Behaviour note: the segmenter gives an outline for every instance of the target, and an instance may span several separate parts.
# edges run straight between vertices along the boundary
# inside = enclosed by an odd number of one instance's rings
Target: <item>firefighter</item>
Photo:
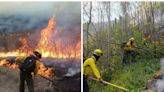
[[[39,62],[42,56],[41,55],[38,51],[34,51],[32,55],[25,57],[17,57],[16,59],[16,63],[20,64],[19,65],[20,75],[20,85],[19,92],[24,92],[25,88],[25,82],[27,83],[28,91],[29,92],[34,92],[34,84],[32,74],[34,74],[34,77],[36,75],[38,67],[39,67],[40,62]]]
[[[135,44],[135,38],[133,37],[131,37],[127,43],[125,45],[123,49],[124,49],[124,53],[123,56],[124,54],[123,59],[123,63],[127,63],[129,61],[127,61],[129,57],[131,59],[130,62],[135,62],[135,50],[137,46]]]
[[[100,75],[100,73],[97,68],[96,65],[96,63],[100,57],[101,57],[103,53],[102,50],[98,49],[97,49],[93,52],[93,56],[92,56],[84,61],[83,66],[83,90],[84,88],[83,92],[89,92],[89,89],[87,81],[88,76],[91,76],[89,75],[94,74],[99,81],[102,81],[102,79]]]

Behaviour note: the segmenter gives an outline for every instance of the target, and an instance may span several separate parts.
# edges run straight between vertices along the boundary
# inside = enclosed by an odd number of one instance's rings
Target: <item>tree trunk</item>
[[[87,28],[86,33],[87,31],[87,36],[86,41],[87,39],[87,45],[86,43],[87,47],[86,45],[86,52],[87,50],[86,54],[87,52],[86,56],[88,56],[89,50],[89,40],[88,36],[89,32],[89,28],[92,20],[92,2],[90,2],[89,17],[89,22],[87,24]]]

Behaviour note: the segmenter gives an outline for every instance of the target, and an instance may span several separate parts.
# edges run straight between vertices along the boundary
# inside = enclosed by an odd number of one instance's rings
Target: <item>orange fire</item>
[[[0,61],[0,66],[9,67],[11,69],[18,69],[19,66],[15,63],[11,64],[5,59],[4,59]]]
[[[43,65],[45,64],[41,64],[40,63],[39,68],[37,72],[37,75],[40,75],[46,77],[46,78],[50,78],[54,76],[54,69],[52,68],[47,68]]]
[[[38,70],[37,68],[38,72],[37,70],[37,75],[39,75],[43,76],[47,78],[52,78],[54,75],[54,69],[52,68],[47,68],[43,65],[45,64],[40,63],[39,66],[38,68],[37,66]],[[5,59],[4,59],[0,61],[0,66],[3,67],[7,67],[11,69],[18,70],[19,70],[19,65],[15,63],[12,64],[8,63],[10,62]]]
[[[26,53],[22,53],[18,50],[17,50],[13,52],[5,52],[7,53],[3,52],[0,52],[0,57],[12,57],[23,56],[28,55]]]
[[[62,39],[58,39],[54,41],[56,42],[51,41],[52,38],[50,37],[58,36],[58,32],[62,32],[61,30],[57,30],[56,27],[56,22],[55,17],[51,17],[49,21],[47,27],[42,30],[41,31],[40,35],[40,39],[37,44],[36,47],[32,49],[30,46],[28,39],[24,37],[19,38],[20,43],[21,41],[22,46],[16,50],[15,51],[7,52],[0,52],[0,57],[4,57],[2,58],[9,57],[14,57],[27,56],[31,54],[34,50],[38,50],[40,53],[41,51],[42,57],[61,58],[69,58],[80,59],[81,53],[80,55],[81,41],[79,36],[78,39],[79,39],[75,47],[74,45],[70,45],[66,46],[68,48],[61,48],[65,46],[63,43]],[[53,68],[47,68],[43,65],[45,64],[40,64],[39,69],[37,74],[48,78],[53,76],[54,74]],[[15,63],[11,64],[6,60],[4,59],[0,61],[0,66],[3,66],[8,67],[12,69],[18,69],[18,64]]]
[[[56,27],[56,22],[54,17],[53,17],[49,20],[48,25],[48,26],[41,31],[41,37],[38,44],[37,43],[36,50],[39,50],[43,55],[43,57],[47,57],[62,58],[80,58],[80,55],[78,55],[81,53],[77,51],[81,49],[80,48],[78,45],[78,50],[77,48],[76,50],[73,46],[69,45],[67,46],[68,50],[66,49],[61,48],[64,46],[62,45],[64,45],[62,40],[60,39],[54,41],[56,42],[52,42],[51,39],[52,35],[54,38],[54,36],[58,36],[58,33],[56,33],[61,31],[59,30],[57,30]],[[78,52],[79,54],[77,55],[74,54]]]
[[[41,52],[43,57],[62,58],[69,58],[80,59],[81,53],[80,54],[81,42],[80,37],[77,38],[79,39],[76,45],[75,46],[69,45],[69,44],[65,46],[65,45],[61,39],[58,39],[54,41],[56,42],[52,42],[51,36],[52,37],[58,36],[58,32],[61,32],[61,30],[57,30],[56,27],[56,22],[55,17],[51,17],[49,21],[47,27],[42,30],[41,31],[40,35],[40,39],[38,43],[35,48],[32,49],[29,44],[28,40],[24,37],[22,37],[18,40],[21,42],[22,46],[23,47],[18,48],[16,51],[6,52],[8,53],[0,52],[0,57],[18,56],[22,56],[31,54],[33,50],[37,50]],[[62,47],[67,47],[65,48]]]

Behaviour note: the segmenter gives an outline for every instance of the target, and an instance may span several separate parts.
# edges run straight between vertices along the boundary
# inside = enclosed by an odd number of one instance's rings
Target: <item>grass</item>
[[[130,90],[130,92],[140,92],[144,87],[147,80],[152,78],[154,73],[160,69],[160,63],[158,59],[138,59],[136,63],[129,64],[123,65],[119,68],[118,68],[111,73],[113,74],[110,74],[110,71],[108,71],[104,72],[102,76],[105,76],[104,80],[109,80],[108,82],[124,87]],[[124,91],[114,87],[107,85],[102,84],[98,82],[92,81],[94,80],[89,80],[90,92],[124,92]],[[108,76],[110,77],[107,77]]]

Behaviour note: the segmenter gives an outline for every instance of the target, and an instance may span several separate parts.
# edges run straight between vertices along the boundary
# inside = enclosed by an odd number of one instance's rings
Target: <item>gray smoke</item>
[[[0,35],[0,40],[2,41],[0,44],[0,51],[9,51],[14,50],[21,46],[21,43],[19,46],[19,37],[24,37],[28,38],[29,42],[32,43],[30,47],[34,48],[36,45],[39,39],[41,29],[45,28],[47,25],[49,19],[53,16],[55,16],[57,25],[56,26],[58,33],[58,35],[55,35],[51,37],[52,41],[56,41],[60,38],[63,42],[63,46],[66,46],[62,48],[64,48],[69,44],[73,45],[74,46],[79,42],[81,33],[81,11],[80,2],[65,2],[67,3],[61,2],[25,2],[8,2],[4,3],[0,2]],[[11,6],[9,8],[5,8],[9,6]],[[26,34],[30,32],[30,35]]]
[[[67,44],[70,44],[75,45],[80,39],[81,16],[80,2],[66,2],[68,3],[60,2],[10,2],[6,2],[4,3],[0,2],[0,51],[9,51],[17,49],[19,44],[19,40],[18,42],[19,37],[27,37],[30,43],[33,43],[31,47],[35,47],[37,42],[38,42],[39,37],[41,29],[45,28],[47,25],[48,21],[50,17],[55,16],[57,23],[57,29],[54,31],[58,31],[58,35],[53,37],[52,38],[54,42],[58,39],[62,39],[64,44],[62,45],[66,47],[67,49]],[[3,92],[18,92],[19,86],[19,73],[14,71],[7,68],[0,68],[0,90]],[[73,62],[74,61],[63,62],[59,61],[61,60],[51,61],[55,59],[49,60],[52,62],[49,62],[47,58],[44,63],[50,66],[55,68],[55,75],[61,77],[59,76],[68,75],[73,75],[76,73],[80,72],[80,60]],[[35,88],[36,92],[53,92],[55,92],[54,91],[46,91],[46,89],[52,90],[50,89],[52,88],[46,88],[49,86],[49,82],[43,78],[37,77],[37,79],[35,79]],[[77,89],[78,88],[68,87],[76,82],[80,84],[80,80],[75,80],[75,82],[69,79],[67,79],[66,82],[61,81],[54,86],[59,85],[59,89],[66,89],[67,86],[67,91],[60,91],[60,92],[79,92],[80,91],[68,91],[71,89]],[[30,35],[26,34],[30,32]],[[70,83],[66,83],[68,81],[70,81]]]
[[[49,18],[53,16],[55,16],[55,17],[57,21],[57,25],[61,27],[61,28],[68,29],[74,26],[76,26],[80,27],[81,17],[81,15],[80,2],[66,2],[68,3],[60,2],[33,2],[35,3],[29,2],[0,2],[0,31],[4,32],[4,31],[8,33],[8,32],[19,31],[36,30],[40,28],[40,29],[46,26],[47,23]],[[6,8],[7,7],[9,8]]]
[[[161,72],[163,76],[164,74],[164,58],[161,58],[160,62],[161,66]]]
[[[157,80],[156,85],[157,92],[164,92],[164,75],[163,78],[159,80]],[[163,57],[160,61],[161,67],[161,72],[163,76],[164,74],[164,59]]]

